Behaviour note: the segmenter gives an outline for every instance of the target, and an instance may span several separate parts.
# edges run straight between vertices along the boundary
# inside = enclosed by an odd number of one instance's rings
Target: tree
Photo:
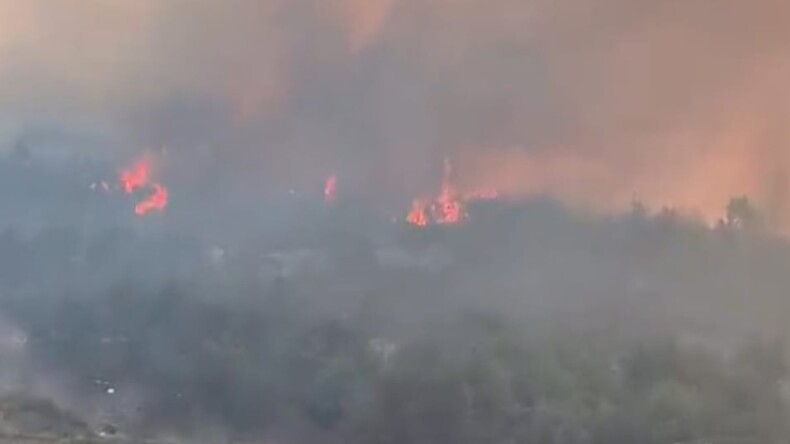
[[[724,222],[727,227],[751,231],[761,230],[764,224],[762,216],[745,195],[737,198],[732,198],[729,202],[726,209],[726,217]]]

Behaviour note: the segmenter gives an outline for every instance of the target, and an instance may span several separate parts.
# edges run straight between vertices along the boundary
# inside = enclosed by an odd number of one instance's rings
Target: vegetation
[[[316,270],[271,276],[242,249],[223,261],[199,260],[202,245],[184,238],[150,239],[130,231],[110,231],[91,237],[69,229],[49,229],[29,239],[10,231],[0,237],[3,293],[0,303],[4,317],[25,334],[25,350],[42,378],[56,377],[86,400],[98,397],[117,410],[117,425],[122,432],[144,436],[168,430],[195,437],[219,427],[233,440],[273,437],[289,442],[462,444],[777,443],[788,441],[788,384],[784,345],[781,330],[765,329],[762,337],[741,334],[766,319],[782,321],[789,255],[785,243],[751,227],[749,202],[734,202],[726,223],[712,230],[668,212],[652,216],[641,209],[619,219],[596,221],[573,216],[547,203],[489,209],[474,223],[452,230],[403,234],[404,258],[429,244],[430,254],[413,260],[419,266],[392,268],[376,263],[377,252],[365,240],[335,229],[312,234],[324,247],[332,270]],[[45,403],[20,409],[3,408],[2,420],[13,425],[30,416],[18,412],[58,412]],[[94,430],[94,423],[58,414],[56,423],[77,430]],[[97,439],[95,432],[78,432],[74,438]],[[124,404],[128,393],[136,395],[136,403]],[[442,259],[424,267],[425,257]]]

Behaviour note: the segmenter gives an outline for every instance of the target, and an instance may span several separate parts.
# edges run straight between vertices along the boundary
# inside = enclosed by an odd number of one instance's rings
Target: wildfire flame
[[[444,159],[444,166],[441,190],[433,207],[434,218],[437,223],[442,224],[454,224],[460,222],[464,215],[462,202],[459,200],[458,193],[452,183],[452,177],[453,173],[452,166],[448,159]]]
[[[428,226],[428,208],[429,204],[421,199],[415,199],[412,203],[411,209],[406,217],[406,221],[410,224],[414,226],[420,227],[424,227]]]
[[[337,176],[334,174],[327,178],[324,189],[324,198],[326,203],[331,204],[335,203],[337,198]]]
[[[135,205],[135,214],[142,216],[154,211],[162,211],[168,206],[169,194],[167,188],[157,183],[152,184],[153,190],[153,194],[146,199]]]
[[[162,211],[167,207],[169,199],[169,194],[167,188],[160,183],[152,182],[152,168],[153,162],[151,157],[146,155],[137,161],[131,168],[122,170],[120,174],[119,181],[122,189],[126,194],[133,195],[139,190],[150,189],[151,193],[148,197],[136,204],[134,210],[135,214],[139,216],[143,216],[154,211]]]
[[[468,217],[465,208],[467,203],[471,201],[495,199],[500,195],[496,190],[474,190],[470,192],[462,193],[457,190],[453,183],[453,170],[449,159],[445,159],[440,192],[435,198],[418,198],[413,200],[410,211],[405,218],[408,223],[416,227],[426,227],[432,223],[443,225],[453,225],[461,222]]]
[[[144,156],[139,160],[129,169],[123,170],[120,175],[120,183],[123,190],[126,194],[132,194],[137,190],[147,186],[150,180],[151,172],[151,158],[148,156]]]

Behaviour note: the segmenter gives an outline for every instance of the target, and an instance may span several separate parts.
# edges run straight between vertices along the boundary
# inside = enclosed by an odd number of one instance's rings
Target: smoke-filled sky
[[[308,186],[337,171],[345,192],[411,196],[437,185],[444,156],[453,159],[461,185],[497,187],[503,194],[551,193],[569,202],[599,209],[619,208],[638,198],[654,206],[673,205],[712,217],[720,215],[729,197],[748,194],[780,224],[790,214],[788,142],[790,55],[790,2],[777,0],[67,0],[0,0],[0,132],[8,145],[32,126],[51,126],[70,131],[102,134],[106,141],[93,149],[115,150],[126,155],[148,148],[166,146],[172,154],[167,167],[183,181],[199,180],[210,167],[231,187],[258,190],[270,185]]]

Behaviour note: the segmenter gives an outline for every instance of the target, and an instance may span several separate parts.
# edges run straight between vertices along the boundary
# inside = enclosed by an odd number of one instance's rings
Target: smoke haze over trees
[[[636,204],[630,212],[604,218],[572,210],[550,199],[481,202],[469,208],[469,220],[456,226],[421,229],[384,221],[361,200],[326,206],[318,189],[314,199],[277,206],[282,223],[267,222],[267,211],[257,216],[261,229],[226,232],[188,229],[168,212],[148,219],[130,219],[130,209],[84,187],[72,201],[85,200],[82,214],[43,223],[37,229],[6,226],[0,241],[5,386],[56,399],[94,424],[110,423],[134,433],[154,434],[168,431],[213,442],[258,437],[296,442],[521,442],[526,443],[705,442],[775,442],[788,438],[785,348],[790,245],[753,222],[760,218],[747,198],[733,198],[719,227],[713,228],[670,210],[653,214]],[[33,159],[19,180],[56,182],[42,196],[66,189],[74,177],[88,177],[97,165],[61,164],[59,177]],[[61,204],[41,198],[34,207],[45,210]],[[18,160],[12,157],[2,165],[12,171]]]
[[[188,442],[443,444],[777,443],[790,441],[790,380],[787,373],[790,271],[787,206],[790,3],[780,0],[189,0],[83,1],[0,0],[0,441],[11,435],[97,440],[175,436]],[[425,213],[425,224],[407,224],[409,205]],[[156,190],[159,194],[148,215],[134,212]]]

